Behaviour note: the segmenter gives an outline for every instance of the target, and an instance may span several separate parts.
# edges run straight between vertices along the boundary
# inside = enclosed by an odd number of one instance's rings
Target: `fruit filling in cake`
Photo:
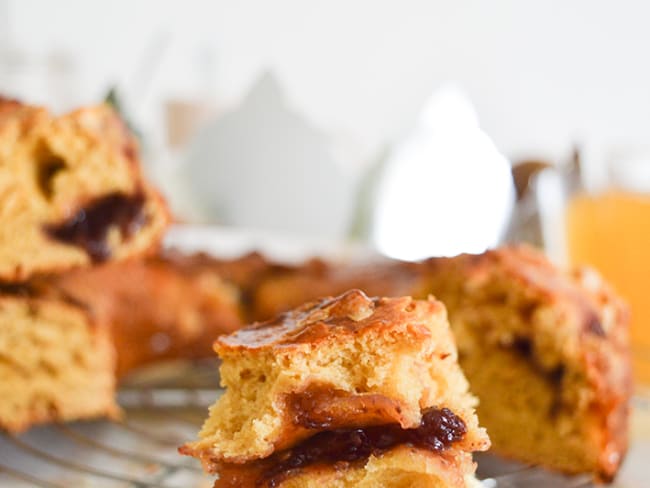
[[[2,224],[0,228],[0,280],[9,282],[26,280],[45,273],[56,273],[102,261],[117,261],[150,255],[158,250],[164,231],[170,220],[168,209],[158,192],[144,179],[138,159],[137,142],[117,114],[107,105],[83,108],[60,116],[52,114],[42,107],[27,105],[0,97],[0,208],[2,212]]]
[[[45,230],[48,235],[56,240],[83,248],[94,262],[104,261],[111,256],[111,248],[108,241],[111,230],[116,229],[121,233],[122,240],[127,240],[146,224],[147,217],[144,211],[145,197],[141,192],[130,195],[119,193],[113,193],[94,200],[80,209],[72,216],[59,223],[45,226]]]
[[[314,465],[340,465],[344,463],[364,464],[371,455],[377,457],[399,445],[404,444],[431,451],[444,451],[463,438],[467,430],[464,421],[447,408],[429,407],[423,413],[420,425],[412,429],[403,429],[398,423],[357,428],[338,429],[318,433],[292,448],[277,452],[268,458],[243,465],[232,464],[224,467],[216,486],[232,486],[235,481],[241,483],[244,479],[254,486],[264,486],[275,487],[298,470]]]

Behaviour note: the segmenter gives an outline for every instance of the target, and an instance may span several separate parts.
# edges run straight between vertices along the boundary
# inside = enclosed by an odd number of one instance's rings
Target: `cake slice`
[[[0,429],[16,433],[36,424],[117,415],[118,409],[114,401],[114,352],[106,326],[93,319],[85,309],[72,302],[66,302],[40,297],[31,290],[22,286],[2,285],[0,289],[0,413]]]
[[[161,198],[143,179],[140,171],[136,143],[118,116],[106,105],[81,109],[56,118],[43,108],[23,105],[19,102],[0,98],[0,240],[0,281],[19,281],[39,272],[57,271],[91,263],[140,255],[156,248],[168,221],[168,212]]]
[[[255,324],[216,341],[215,348],[222,360],[221,381],[226,391],[211,409],[197,441],[184,445],[179,451],[200,458],[206,471],[220,474],[215,486],[391,486],[468,486],[474,470],[470,452],[487,449],[489,442],[474,413],[474,398],[468,393],[466,380],[457,364],[455,344],[449,330],[443,305],[435,300],[417,301],[409,297],[369,299],[362,291],[352,290],[342,295],[309,303],[267,322]]]
[[[141,259],[107,263],[89,268],[79,268],[65,273],[34,279],[31,284],[51,296],[80,302],[110,326],[112,340],[117,352],[116,374],[119,378],[138,367],[163,360],[187,358],[191,359],[213,357],[212,343],[219,335],[232,332],[244,325],[239,289],[223,279],[217,265],[208,256],[171,254]]]
[[[496,453],[521,461],[569,473],[592,473],[601,480],[611,480],[621,464],[627,447],[629,400],[631,393],[631,372],[629,351],[627,309],[593,270],[584,269],[564,272],[554,266],[539,252],[524,246],[513,246],[490,251],[480,255],[463,255],[452,258],[434,258],[423,265],[429,267],[430,291],[445,303],[458,346],[460,364],[480,402],[478,413],[489,433]]]

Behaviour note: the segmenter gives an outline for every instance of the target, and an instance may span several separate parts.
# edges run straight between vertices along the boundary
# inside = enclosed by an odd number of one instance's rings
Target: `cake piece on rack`
[[[106,325],[94,319],[86,309],[71,301],[54,300],[40,296],[28,287],[14,285],[0,285],[0,399],[0,429],[15,432],[24,430],[35,424],[117,415],[118,409],[114,401],[114,351]]]
[[[89,263],[140,255],[156,248],[169,219],[166,207],[161,198],[142,178],[135,141],[117,115],[106,105],[80,109],[59,117],[53,116],[43,108],[24,105],[16,101],[0,98],[0,223],[0,281],[20,281],[40,272],[54,272]]]
[[[432,299],[420,301],[409,298],[369,298],[362,292],[354,289],[338,297],[311,302],[267,322],[255,324],[216,341],[215,348],[222,360],[221,379],[226,391],[211,409],[197,441],[182,446],[180,452],[200,458],[207,472],[220,473],[215,487],[238,486],[333,486],[402,487],[418,486],[471,487],[474,469],[471,452],[488,449],[489,441],[474,412],[475,399],[468,393],[466,381],[458,365],[455,344],[447,323],[444,305]]]
[[[611,480],[621,465],[627,448],[631,371],[628,332],[628,310],[595,271],[587,269],[564,271],[555,266],[541,253],[527,246],[511,246],[489,251],[480,255],[462,255],[451,258],[434,258],[423,264],[429,268],[430,291],[445,303],[458,346],[460,364],[480,402],[478,413],[493,442],[493,451],[506,457],[568,473],[590,473],[602,480]]]
[[[142,259],[107,263],[87,268],[80,268],[56,275],[39,277],[31,282],[49,296],[71,299],[81,303],[110,326],[111,335],[117,354],[116,374],[119,379],[136,368],[163,360],[188,358],[193,359],[215,357],[211,344],[220,335],[234,331],[244,325],[240,293],[235,285],[222,277],[217,261],[203,255],[181,255],[175,253]]]

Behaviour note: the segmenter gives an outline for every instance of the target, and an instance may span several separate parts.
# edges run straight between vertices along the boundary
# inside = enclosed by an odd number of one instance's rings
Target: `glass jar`
[[[631,316],[630,333],[636,379],[639,384],[650,385],[650,297],[648,291],[650,284],[650,148],[613,152],[598,169],[599,180],[586,187],[577,165],[574,172],[563,173],[557,171],[544,173],[538,180],[537,191],[542,218],[544,242],[550,255],[558,261],[572,266],[587,265],[595,267],[614,288],[629,304]]]

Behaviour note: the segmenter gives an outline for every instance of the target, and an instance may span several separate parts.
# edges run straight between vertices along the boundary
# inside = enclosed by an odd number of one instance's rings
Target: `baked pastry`
[[[164,249],[159,255],[162,259],[172,261],[177,269],[192,273],[203,273],[207,271],[214,274],[237,290],[239,304],[244,318],[244,323],[249,323],[255,320],[253,312],[254,308],[254,290],[269,277],[288,269],[294,269],[294,267],[271,261],[258,252],[252,252],[233,259],[223,259],[202,252],[187,254],[175,249]],[[212,345],[210,344],[210,354],[213,355]]]
[[[370,296],[412,296],[427,298],[427,283],[423,267],[413,263],[386,260],[379,263],[353,265],[328,263],[320,259],[313,259],[300,266],[269,266],[266,271],[250,290],[251,300],[250,315],[253,320],[264,320],[319,297],[328,296],[335,296],[351,289],[360,289]]]
[[[467,392],[467,383],[456,361],[456,350],[447,322],[443,305],[435,300],[416,301],[408,297],[369,299],[362,291],[352,290],[336,298],[327,298],[307,304],[267,322],[255,324],[216,341],[215,348],[222,360],[221,381],[226,391],[212,408],[197,441],[185,445],[179,451],[199,458],[207,471],[221,475],[214,486],[314,486],[318,483],[327,486],[466,486],[474,470],[470,452],[487,449],[489,442],[474,413],[474,398]]]
[[[219,335],[233,331],[244,325],[238,290],[235,286],[223,280],[218,272],[210,267],[211,260],[204,255],[186,256],[170,255],[105,264],[88,268],[79,268],[66,273],[36,279],[31,282],[44,293],[81,303],[110,327],[113,343],[117,351],[116,375],[120,378],[137,367],[165,359],[213,357],[212,343]]]
[[[43,108],[23,105],[19,102],[0,98],[0,243],[0,281],[21,281],[38,272],[54,272],[89,263],[140,255],[156,248],[169,219],[167,210],[161,198],[143,179],[139,167],[136,142],[117,115],[106,105],[81,109],[56,118]]]
[[[627,448],[628,411],[631,383],[626,307],[593,270],[583,269],[565,272],[552,265],[542,253],[526,246],[508,246],[477,255],[465,255],[449,258],[435,258],[419,263],[381,262],[374,265],[337,265],[314,261],[298,267],[274,270],[257,283],[253,291],[252,314],[257,319],[318,296],[339,293],[347,285],[386,295],[396,292],[422,298],[431,293],[446,304],[460,353],[460,362],[471,385],[471,389],[480,399],[478,412],[493,441],[493,451],[518,460],[569,473],[587,472],[605,480],[614,477]]]
[[[158,255],[163,259],[171,261],[180,269],[193,272],[209,270],[219,275],[223,280],[232,284],[238,288],[241,294],[248,295],[265,277],[285,269],[294,269],[288,266],[268,260],[265,256],[257,252],[252,252],[233,259],[223,259],[201,252],[188,254],[175,249],[165,249]],[[243,305],[248,305],[250,296],[242,296]]]
[[[143,181],[138,164],[136,144],[117,115],[107,105],[83,109],[55,118],[44,109],[0,98],[0,254],[0,367],[1,377],[0,428],[16,432],[38,423],[114,415],[115,352],[109,325],[103,316],[66,293],[51,293],[51,288],[16,283],[41,272],[61,271],[76,266],[141,255],[156,249],[168,221],[168,214],[161,197]]]
[[[94,319],[85,309],[72,302],[47,299],[24,287],[12,285],[1,285],[0,290],[0,377],[0,429],[16,432],[24,430],[35,424],[73,420],[105,416],[114,416],[119,412],[114,400],[114,353],[107,327]]]
[[[445,303],[458,346],[460,363],[470,383],[472,392],[480,398],[478,414],[489,433],[496,453],[521,461],[569,473],[590,472],[602,480],[611,480],[621,464],[627,447],[629,398],[631,394],[631,377],[626,308],[594,271],[586,269],[563,272],[556,268],[540,253],[529,247],[515,246],[489,251],[481,255],[463,255],[452,258],[434,258],[423,264],[429,268],[430,291]]]

